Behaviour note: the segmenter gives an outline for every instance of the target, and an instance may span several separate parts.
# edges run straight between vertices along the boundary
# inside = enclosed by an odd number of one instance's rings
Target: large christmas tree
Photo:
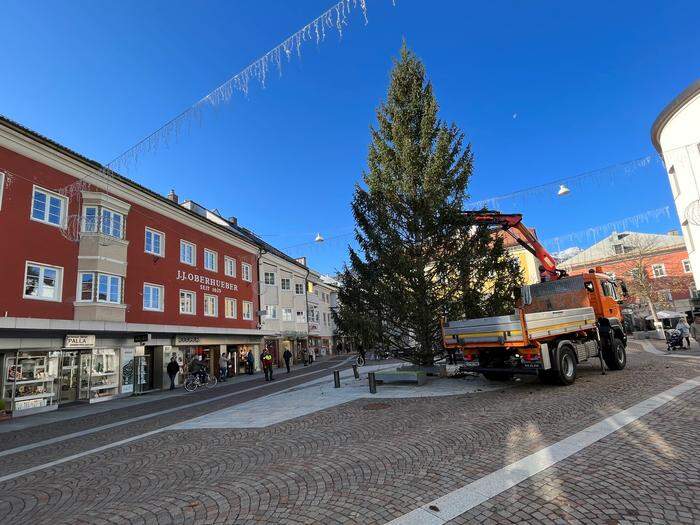
[[[372,128],[367,171],[363,173],[364,185],[356,185],[352,208],[356,223],[356,234],[359,250],[350,248],[350,263],[341,274],[340,308],[337,317],[340,330],[361,340],[366,347],[377,346],[398,352],[416,364],[430,365],[441,354],[440,318],[504,314],[513,310],[512,289],[521,281],[518,266],[505,252],[502,241],[482,226],[476,227],[462,213],[473,163],[472,150],[455,124],[448,124],[438,119],[438,106],[422,62],[404,45],[392,71],[387,98],[377,111],[378,126]]]

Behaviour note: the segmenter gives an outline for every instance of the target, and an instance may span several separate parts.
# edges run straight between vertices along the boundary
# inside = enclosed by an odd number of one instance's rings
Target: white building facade
[[[659,115],[652,126],[651,139],[656,149],[663,157],[679,219],[682,227],[696,289],[700,289],[700,78],[692,84],[676,97]]]

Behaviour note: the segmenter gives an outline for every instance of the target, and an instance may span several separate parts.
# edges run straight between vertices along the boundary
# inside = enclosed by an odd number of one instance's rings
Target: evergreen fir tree
[[[350,249],[350,265],[341,274],[340,310],[336,318],[341,330],[362,340],[366,346],[383,345],[390,350],[403,350],[406,358],[417,364],[430,365],[441,353],[440,317],[444,315],[455,317],[502,314],[513,309],[512,288],[521,281],[518,265],[507,256],[502,241],[483,226],[475,227],[462,213],[473,163],[472,150],[455,124],[448,124],[438,119],[438,105],[423,64],[404,44],[393,68],[386,101],[378,107],[376,128],[372,127],[367,171],[363,173],[364,185],[356,185],[352,208],[356,223],[356,239],[360,250]]]

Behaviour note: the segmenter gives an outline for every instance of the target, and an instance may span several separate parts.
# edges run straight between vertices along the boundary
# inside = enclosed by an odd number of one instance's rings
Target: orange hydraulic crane
[[[535,236],[522,222],[522,214],[505,214],[495,211],[484,210],[480,211],[464,211],[463,214],[471,219],[478,225],[494,226],[501,229],[515,239],[515,241],[528,251],[540,261],[540,275],[542,280],[554,281],[567,276],[566,270],[557,269],[555,260],[542,245]],[[515,234],[510,230],[516,230],[520,235]]]

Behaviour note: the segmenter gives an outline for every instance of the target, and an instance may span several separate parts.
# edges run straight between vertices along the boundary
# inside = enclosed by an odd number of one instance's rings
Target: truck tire
[[[611,370],[621,370],[625,368],[626,364],[626,351],[624,343],[619,338],[614,338],[611,348],[607,348],[603,350],[603,358],[607,366]]]
[[[483,376],[490,381],[495,381],[502,382],[511,380],[514,375],[506,372],[483,372]]]
[[[575,382],[577,371],[577,361],[573,350],[568,346],[562,346],[557,354],[557,368],[553,371],[555,382],[561,385],[569,385]]]

